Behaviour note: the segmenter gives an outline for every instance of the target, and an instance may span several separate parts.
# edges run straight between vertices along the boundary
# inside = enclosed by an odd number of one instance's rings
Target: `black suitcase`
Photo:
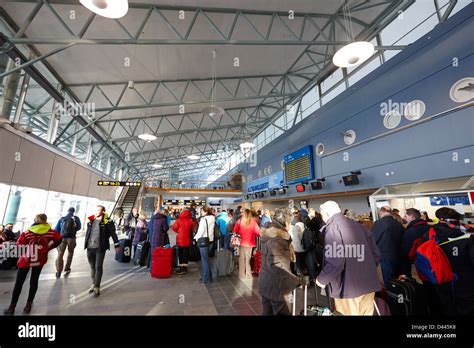
[[[145,266],[147,263],[151,246],[149,241],[144,241],[139,243],[138,242],[136,249],[133,261],[134,265]]]
[[[308,284],[303,285],[304,301],[303,310],[299,311],[299,315],[304,316],[338,316],[343,315],[336,311],[334,302],[331,298],[327,289],[328,288],[323,289],[319,288],[315,283],[313,286],[316,304],[312,305],[308,305]],[[295,316],[297,312],[296,303],[297,293],[298,288],[293,290],[292,297],[292,315]],[[320,298],[320,291],[324,291],[323,299]]]
[[[386,290],[387,294],[387,301],[392,315],[402,315],[406,316],[419,315],[424,315],[428,314],[426,299],[424,292],[423,285],[416,282],[416,280],[409,278],[390,280]]]
[[[176,270],[179,268],[178,248],[178,247],[176,244],[173,248],[173,269]]]
[[[118,242],[120,243],[120,248],[119,252],[115,254],[115,260],[120,262],[127,263],[131,261],[131,257],[132,241],[129,239],[122,239]]]

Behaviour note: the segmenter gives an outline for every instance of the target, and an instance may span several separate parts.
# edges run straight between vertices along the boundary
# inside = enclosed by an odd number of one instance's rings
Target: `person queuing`
[[[474,230],[460,223],[461,216],[456,210],[446,207],[442,207],[435,212],[436,218],[440,221],[433,226],[436,235],[436,239],[447,257],[449,261],[456,278],[451,284],[451,282],[440,284],[430,284],[429,288],[433,292],[431,298],[434,303],[430,303],[431,314],[448,316],[459,315],[474,315],[474,238],[473,234]],[[426,241],[429,237],[427,232],[422,238]],[[424,282],[425,286],[428,282]]]
[[[95,214],[88,217],[87,227],[84,244],[84,247],[87,251],[87,256],[91,272],[92,284],[89,290],[89,293],[94,293],[95,297],[100,295],[100,286],[103,273],[103,265],[106,251],[110,249],[110,238],[114,239],[113,240],[116,253],[118,253],[120,249],[120,244],[116,233],[114,221],[110,220],[104,206],[97,205]]]
[[[157,210],[153,217],[153,224],[151,240],[151,246],[152,250],[158,247],[162,247],[169,243],[168,230],[169,230],[168,217],[166,213],[166,209],[162,211]]]
[[[239,277],[243,279],[244,278],[252,278],[252,273],[250,261],[251,260],[253,248],[257,247],[256,246],[256,237],[260,235],[260,230],[258,226],[258,223],[256,218],[252,216],[252,211],[249,209],[245,209],[243,214],[241,218],[235,224],[233,232],[240,235],[239,262]]]
[[[394,219],[400,223],[402,226],[407,223],[406,222],[400,215],[400,211],[399,210],[394,208],[391,212]]]
[[[31,268],[30,287],[26,305],[22,313],[29,314],[32,308],[34,299],[38,288],[39,279],[43,266],[47,263],[49,251],[57,247],[61,242],[61,235],[57,231],[53,230],[48,222],[46,214],[38,214],[34,219],[34,223],[27,231],[22,233],[17,241],[17,245],[28,245],[28,251],[19,257],[17,265],[18,268],[10,305],[4,312],[5,315],[13,315],[24,283]]]
[[[313,209],[311,221],[310,219],[307,224],[303,234],[302,245],[306,253],[306,268],[308,271],[310,282],[312,284],[321,271],[324,252],[324,240],[320,231],[320,229],[325,225],[321,215]]]
[[[204,213],[204,216],[202,216],[199,222],[198,230],[194,237],[199,247],[201,256],[201,277],[200,282],[208,284],[212,282],[212,276],[209,263],[209,253],[211,249],[214,238],[215,219],[212,208],[208,207],[203,209]]]
[[[223,211],[218,214],[216,219],[216,223],[219,228],[220,235],[221,237],[219,241],[220,245],[220,247],[225,248],[229,248],[230,241],[231,237],[230,233],[228,233],[227,227],[230,221],[229,214],[225,211]]]
[[[141,242],[147,240],[148,224],[146,220],[146,216],[142,213],[140,213],[136,224],[134,236],[132,243],[133,255],[135,255],[137,247],[137,245]]]
[[[435,222],[427,215],[429,214],[425,211],[421,211],[420,214],[421,212],[421,219],[428,222]]]
[[[261,228],[265,227],[266,224],[272,221],[271,217],[270,216],[270,211],[268,209],[264,209],[260,225]]]
[[[299,211],[293,213],[293,218],[291,222],[291,226],[289,232],[292,239],[292,243],[295,253],[296,258],[295,267],[295,273],[299,276],[303,276],[306,271],[306,252],[302,244],[303,234],[305,229],[305,225],[303,222],[303,218]]]
[[[409,253],[415,241],[416,240],[424,235],[429,230],[430,226],[426,221],[421,219],[421,215],[420,211],[414,208],[406,209],[405,218],[408,224],[403,235],[401,246],[402,256],[402,261],[401,274],[411,276],[412,272],[412,263],[409,257]]]
[[[389,281],[390,280],[399,276],[402,259],[402,250],[401,246],[404,233],[404,227],[393,217],[391,208],[388,206],[382,206],[379,211],[379,215],[380,219],[375,222],[372,230],[375,240],[381,254],[381,262],[380,262],[384,285],[387,286]]]
[[[172,227],[173,231],[177,233],[176,239],[176,243],[178,246],[178,251],[179,269],[177,273],[179,275],[183,275],[187,273],[189,258],[189,248],[191,244],[193,223],[192,215],[191,211],[186,209],[181,213],[175,222]]]
[[[138,209],[134,207],[127,217],[125,224],[125,230],[129,239],[133,240],[139,216]]]
[[[258,281],[259,292],[262,298],[262,315],[266,316],[273,315],[291,315],[285,297],[295,288],[300,284],[299,278],[292,273],[290,265],[294,257],[294,251],[291,244],[291,237],[288,231],[290,229],[291,215],[287,208],[280,208],[275,211],[272,222],[268,223],[261,231],[261,243],[262,263]]]
[[[62,241],[58,248],[58,254],[56,260],[56,278],[60,278],[60,277],[64,267],[64,270],[66,275],[71,272],[71,266],[73,258],[76,245],[76,233],[81,230],[82,226],[79,217],[75,216],[75,208],[72,207],[68,209],[67,214],[58,221],[55,230],[60,232],[62,237]],[[67,247],[68,253],[65,269],[64,266],[64,254]]]
[[[330,296],[334,299],[336,311],[344,315],[374,315],[374,294],[382,288],[377,275],[377,266],[380,261],[380,252],[375,242],[373,234],[363,225],[347,218],[342,214],[341,209],[335,201],[328,201],[320,206],[322,216],[326,224],[322,230],[325,246],[323,267],[316,280],[316,284],[330,292]]]

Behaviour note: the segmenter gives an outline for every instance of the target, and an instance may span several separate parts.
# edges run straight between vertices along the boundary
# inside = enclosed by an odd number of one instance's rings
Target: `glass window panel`
[[[353,73],[348,76],[349,85],[353,85],[354,84],[362,78],[377,68],[380,64],[378,57],[374,57],[370,62],[363,66],[357,71]]]
[[[343,75],[342,70],[343,69],[339,68],[330,75],[322,82],[321,83],[321,89],[322,93],[324,93],[334,86],[340,81],[343,79]]]
[[[332,90],[328,93],[326,95],[322,96],[322,100],[323,104],[325,104],[327,103],[345,90],[345,85],[344,83],[340,83],[336,88]]]

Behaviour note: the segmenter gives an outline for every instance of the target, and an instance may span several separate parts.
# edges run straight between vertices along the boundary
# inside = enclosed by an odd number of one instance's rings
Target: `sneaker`
[[[100,296],[100,288],[96,287],[94,287],[93,292],[94,292],[94,296],[96,297]]]
[[[27,302],[26,306],[24,308],[23,312],[24,314],[28,314],[30,313],[32,308],[33,302]]]
[[[61,272],[57,272],[56,274],[56,278],[60,278],[61,274]]]
[[[89,294],[90,293],[94,292],[95,286],[93,285],[92,284],[89,290]]]
[[[65,271],[63,271],[67,274],[71,272],[71,269],[65,269]]]

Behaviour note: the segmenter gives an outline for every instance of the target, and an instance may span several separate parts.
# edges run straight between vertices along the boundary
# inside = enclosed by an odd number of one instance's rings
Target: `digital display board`
[[[139,187],[141,186],[141,182],[134,182],[116,181],[98,181],[98,186],[132,186]]]
[[[312,146],[308,145],[284,157],[285,169],[285,179],[287,185],[294,184],[314,179],[314,172],[313,155]]]
[[[168,200],[163,200],[163,205],[168,206],[173,206],[178,205],[189,206],[193,203],[194,203],[198,206],[205,206],[206,204],[206,200],[176,200],[166,199]]]

